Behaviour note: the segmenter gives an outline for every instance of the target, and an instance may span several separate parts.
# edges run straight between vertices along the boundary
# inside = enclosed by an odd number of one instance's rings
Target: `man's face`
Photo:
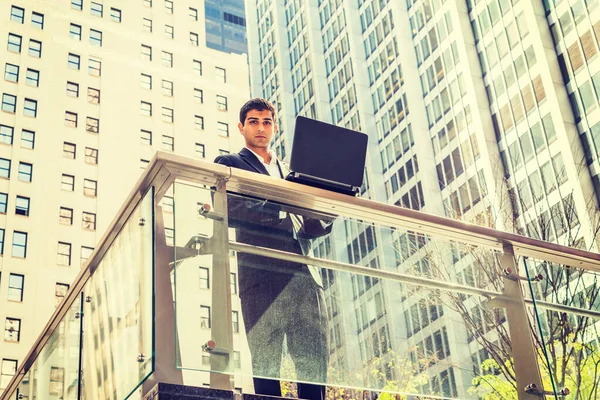
[[[246,145],[251,150],[256,151],[262,149],[268,149],[272,139],[273,133],[277,131],[277,126],[273,120],[272,112],[268,110],[257,111],[259,110],[250,110],[247,114],[244,124],[238,122],[238,128],[245,139]]]

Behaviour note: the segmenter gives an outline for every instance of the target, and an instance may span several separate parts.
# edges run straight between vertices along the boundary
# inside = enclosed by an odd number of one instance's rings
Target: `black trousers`
[[[276,271],[262,267],[257,269],[240,265],[240,294],[242,310],[252,361],[255,391],[258,394],[281,396],[280,384],[279,380],[284,337],[287,337],[287,348],[296,368],[299,397],[303,399],[320,400],[325,398],[325,386],[317,384],[327,382],[328,348],[328,321],[323,290],[310,275],[305,265],[291,263],[284,265],[280,262]],[[253,285],[242,285],[242,275],[253,274]],[[296,273],[282,273],[282,266],[284,271],[296,271]]]

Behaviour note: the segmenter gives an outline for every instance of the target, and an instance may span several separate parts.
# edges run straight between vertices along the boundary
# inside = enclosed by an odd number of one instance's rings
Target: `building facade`
[[[597,249],[598,199],[597,136],[599,86],[597,60],[600,13],[597,1],[476,1],[410,0],[399,2],[372,0],[246,0],[247,13],[252,96],[264,96],[278,106],[280,129],[274,148],[282,158],[289,157],[295,115],[302,115],[368,133],[370,142],[362,195],[400,206],[591,250]],[[328,303],[333,316],[331,337],[333,365],[352,371],[379,358],[388,347],[418,364],[432,352],[437,358],[427,369],[427,381],[417,384],[421,393],[464,397],[487,353],[462,326],[454,323],[460,315],[409,289],[357,276],[328,275]],[[345,230],[318,246],[321,254],[361,265],[438,278],[432,271],[432,254],[452,260],[449,278],[458,284],[475,285],[478,265],[473,255],[465,255],[455,247],[431,251],[433,243],[413,232],[398,232],[345,220]],[[473,320],[481,321],[479,305],[465,301]],[[393,381],[402,372],[385,371],[386,379]],[[357,319],[338,317],[353,312]],[[382,249],[387,243],[393,250]]]
[[[196,1],[142,0],[131,2],[97,0],[31,1],[14,0],[0,3],[0,36],[5,43],[0,51],[3,74],[0,84],[2,103],[0,113],[0,161],[2,168],[0,184],[0,318],[5,333],[0,344],[0,390],[4,387],[76,276],[155,151],[163,150],[210,161],[220,154],[238,150],[243,143],[236,127],[239,107],[249,98],[247,58],[243,53],[244,35],[233,34],[234,45],[224,38],[226,52],[212,49],[209,44],[219,39],[215,34],[210,34],[204,4]],[[243,9],[236,5],[236,20],[224,20],[223,25],[239,25]],[[172,198],[168,196],[163,208],[172,209]]]

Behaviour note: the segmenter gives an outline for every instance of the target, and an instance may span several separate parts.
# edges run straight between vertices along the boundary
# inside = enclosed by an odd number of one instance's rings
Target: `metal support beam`
[[[212,320],[211,333],[212,339],[220,351],[211,353],[211,367],[210,382],[211,388],[227,390],[233,389],[233,381],[229,372],[232,359],[233,351],[232,312],[230,281],[229,246],[226,179],[219,179],[217,185],[213,200],[215,211],[223,218],[213,219],[212,253],[213,265],[212,271],[213,275],[212,298]]]
[[[511,341],[512,356],[513,356],[518,396],[518,400],[539,400],[539,395],[526,392],[524,388],[533,384],[538,388],[543,390],[543,386],[538,363],[538,356],[535,349],[526,306],[523,297],[521,284],[519,280],[513,280],[508,277],[503,277],[504,285],[504,295],[511,301],[503,301],[502,304],[506,309]],[[504,247],[504,253],[500,257],[500,263],[503,268],[511,268],[512,271],[519,271],[515,258],[512,246],[508,245]]]

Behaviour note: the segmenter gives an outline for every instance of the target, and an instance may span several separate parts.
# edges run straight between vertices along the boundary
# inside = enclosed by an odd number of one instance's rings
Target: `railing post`
[[[230,364],[232,360],[233,350],[232,315],[232,304],[230,282],[229,244],[226,181],[225,179],[218,179],[213,201],[216,213],[223,217],[213,220],[213,235],[211,240],[213,261],[212,314],[211,338],[216,346],[212,351],[210,359],[211,365],[210,384],[212,388],[228,390],[233,389],[233,381],[229,371]]]
[[[539,400],[540,396],[536,394],[526,392],[525,387],[535,385],[539,390],[543,391],[541,376],[538,361],[538,355],[535,349],[531,334],[528,315],[522,292],[522,286],[519,280],[511,279],[507,276],[503,277],[504,285],[504,294],[508,299],[503,304],[506,310],[511,340],[512,353],[514,361],[515,375],[519,400]],[[512,245],[505,245],[503,249],[504,251],[500,258],[500,263],[504,270],[508,268],[513,271],[518,271],[518,267],[516,263]]]

